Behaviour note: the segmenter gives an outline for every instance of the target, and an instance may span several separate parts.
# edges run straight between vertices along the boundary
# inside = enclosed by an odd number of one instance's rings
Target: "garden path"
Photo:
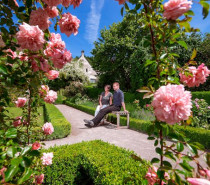
[[[81,111],[65,105],[56,105],[56,106],[71,124],[72,129],[71,133],[68,137],[61,139],[54,140],[45,142],[46,146],[44,147],[48,148],[52,146],[57,145],[71,144],[78,143],[83,141],[98,140],[102,140],[108,142],[135,152],[139,155],[144,159],[150,160],[154,157],[158,157],[154,149],[154,144],[153,146],[154,141],[147,140],[147,135],[133,130],[127,129],[118,129],[113,125],[101,126],[93,128],[88,128],[84,126],[83,119],[91,119],[94,117],[90,115]],[[203,159],[200,159],[202,164],[204,162]]]

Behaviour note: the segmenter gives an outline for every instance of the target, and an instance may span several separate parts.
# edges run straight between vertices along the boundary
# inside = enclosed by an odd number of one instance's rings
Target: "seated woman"
[[[102,92],[99,98],[99,104],[96,109],[95,113],[95,117],[97,115],[100,110],[112,104],[112,101],[113,95],[110,91],[111,87],[110,85],[106,85],[104,88],[105,92]]]

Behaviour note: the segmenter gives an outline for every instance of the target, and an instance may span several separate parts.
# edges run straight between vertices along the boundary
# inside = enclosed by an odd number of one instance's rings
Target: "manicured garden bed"
[[[45,184],[55,185],[74,184],[90,184],[101,185],[99,184],[108,185],[113,184],[117,185],[128,184],[139,184],[143,181],[149,166],[149,162],[140,159],[135,161],[132,156],[134,153],[126,150],[122,148],[97,140],[96,141],[84,142],[72,145],[66,145],[58,147],[54,147],[44,151],[45,152],[54,152],[53,164],[46,167],[44,172],[45,176]]]
[[[198,142],[205,146],[206,149],[210,149],[210,130],[208,130],[200,128],[196,128],[188,126],[182,126],[176,125],[177,129],[183,132],[187,138],[189,138],[191,142]],[[130,128],[137,131],[143,132],[147,132],[147,131],[149,127],[152,123],[148,121],[141,120],[132,118],[130,118]],[[94,113],[95,109],[91,107],[81,105],[77,105],[69,102],[68,101],[64,101],[65,104],[69,106],[73,107],[89,114],[94,115]],[[111,114],[110,113],[107,119],[109,121],[116,124],[116,116]],[[122,117],[120,119],[121,125],[126,125],[126,118]]]

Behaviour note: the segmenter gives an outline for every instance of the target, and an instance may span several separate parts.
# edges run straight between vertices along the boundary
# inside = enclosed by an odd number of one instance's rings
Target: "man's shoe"
[[[94,125],[93,121],[84,119],[85,124],[86,122],[85,126],[89,128],[93,127]]]

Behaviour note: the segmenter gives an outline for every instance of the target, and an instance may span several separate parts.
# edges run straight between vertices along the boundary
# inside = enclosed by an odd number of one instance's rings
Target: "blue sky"
[[[86,56],[91,56],[90,52],[94,47],[93,43],[100,35],[100,30],[110,25],[115,22],[120,22],[122,19],[120,12],[122,5],[120,6],[117,1],[113,0],[83,0],[81,5],[74,10],[72,6],[67,9],[69,10],[64,10],[64,12],[69,12],[79,18],[81,22],[79,32],[76,36],[72,35],[68,38],[65,34],[61,34],[62,38],[66,44],[66,48],[71,51],[73,57],[81,55],[81,50],[84,50]],[[191,26],[198,28],[204,33],[206,32],[210,32],[210,15],[203,21],[202,14],[202,7],[198,4],[194,3],[192,6],[192,10],[194,11],[195,15],[191,22]],[[55,32],[52,25],[50,28],[50,32]],[[58,28],[58,33],[60,33],[59,26]]]

